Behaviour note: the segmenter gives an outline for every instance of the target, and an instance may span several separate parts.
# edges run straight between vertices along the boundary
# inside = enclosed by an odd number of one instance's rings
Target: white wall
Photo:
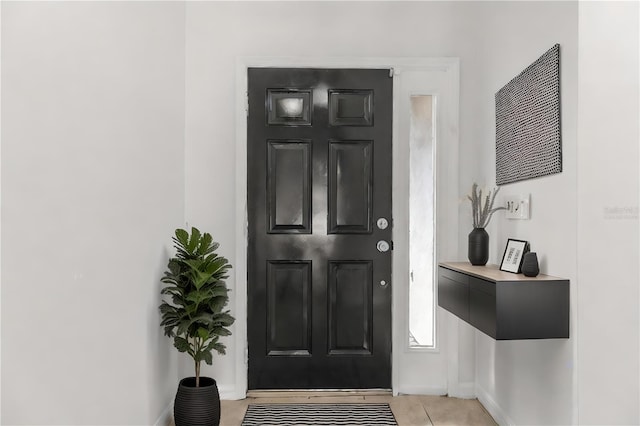
[[[159,328],[159,280],[169,254],[171,232],[184,221],[184,5],[179,3],[3,2],[2,17],[2,317],[2,424],[153,424],[174,395],[177,384],[175,352]]]
[[[640,424],[639,353],[639,300],[638,195],[639,116],[639,3],[584,2],[579,5],[579,56],[578,187],[578,392],[580,424]]]
[[[485,57],[477,84],[482,88],[478,108],[479,117],[475,140],[483,145],[480,155],[484,165],[479,175],[462,174],[461,181],[467,183],[469,192],[472,180],[476,179],[489,187],[495,187],[495,93],[526,67],[556,43],[560,43],[563,173],[502,186],[499,201],[504,195],[531,194],[531,219],[524,221],[506,220],[502,211],[495,215],[489,228],[490,240],[490,263],[499,263],[508,238],[527,240],[539,256],[542,272],[571,280],[571,339],[498,342],[476,330],[476,389],[479,398],[501,422],[520,424],[570,424],[575,422],[575,395],[574,391],[576,344],[576,231],[577,181],[576,158],[577,143],[578,3],[541,2],[537,3],[506,2],[497,4],[485,4],[477,14],[484,26],[481,49]],[[471,229],[468,219],[465,227],[461,226],[462,239]],[[469,208],[466,204],[463,211],[469,219]]]

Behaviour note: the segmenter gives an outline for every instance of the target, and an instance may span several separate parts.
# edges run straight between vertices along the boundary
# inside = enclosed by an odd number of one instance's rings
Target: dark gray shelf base
[[[473,266],[465,262],[448,262],[439,264],[438,285],[438,305],[445,309],[496,340],[569,338],[569,280],[543,275],[532,278],[523,275],[499,271],[496,265]]]

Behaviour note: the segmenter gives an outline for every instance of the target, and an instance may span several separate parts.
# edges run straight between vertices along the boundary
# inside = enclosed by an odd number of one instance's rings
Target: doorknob
[[[383,240],[379,240],[381,241],[378,241],[376,247],[378,251],[382,253],[387,252],[390,248],[390,246],[388,242]]]

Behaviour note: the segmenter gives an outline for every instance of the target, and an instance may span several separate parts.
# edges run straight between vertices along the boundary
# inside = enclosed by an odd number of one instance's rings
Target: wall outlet
[[[505,217],[508,219],[525,219],[525,220],[530,218],[530,194],[526,195],[505,196],[505,201],[506,213]]]

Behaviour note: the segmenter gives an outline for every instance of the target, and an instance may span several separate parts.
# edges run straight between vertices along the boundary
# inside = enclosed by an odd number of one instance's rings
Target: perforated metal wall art
[[[558,43],[539,58],[497,92],[495,96],[496,108],[496,183],[499,185],[562,172],[562,160],[560,114],[559,45]]]

